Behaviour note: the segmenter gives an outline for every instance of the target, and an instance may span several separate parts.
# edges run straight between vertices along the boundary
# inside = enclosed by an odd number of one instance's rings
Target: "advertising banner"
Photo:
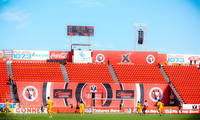
[[[72,90],[60,89],[54,89],[54,94],[53,92],[54,98],[72,98]]]
[[[13,50],[0,50],[0,59],[8,59],[6,60],[11,59],[12,59],[13,55]]]
[[[71,56],[70,57],[71,53],[70,51],[50,51],[49,59],[56,60],[69,60]]]
[[[34,60],[45,60],[49,59],[49,51],[32,51],[32,55],[31,59]]]
[[[4,57],[4,55],[3,50],[0,50],[0,59],[3,59]]]
[[[177,54],[167,54],[167,57],[168,63],[174,64],[172,63],[183,64],[190,64],[190,60],[192,63],[193,64],[195,64],[195,61],[197,65],[198,64],[200,63],[200,55],[191,55]]]
[[[17,103],[10,103],[10,108],[15,108],[19,107],[19,104]],[[6,108],[6,107],[5,103],[0,103],[0,108]]]
[[[25,50],[14,50],[13,53],[13,59],[16,60],[45,60],[49,59],[49,51],[39,51]]]
[[[13,54],[13,50],[3,50],[3,53],[6,59],[12,59]]]
[[[135,108],[129,107],[131,108],[122,108],[121,110],[118,108],[111,107],[107,108],[93,107],[88,107],[90,108],[86,108],[85,111],[87,113],[137,113],[137,109]],[[163,107],[163,114],[199,114],[200,112],[199,110],[189,109],[182,109],[181,112],[178,112],[178,107]],[[157,107],[148,107],[146,111],[146,113],[155,114],[159,114]]]
[[[31,60],[32,55],[32,51],[30,50],[14,50],[13,53],[13,59],[18,60]]]
[[[134,97],[134,91],[132,90],[116,90],[116,98],[125,99],[133,99]]]
[[[13,113],[24,113],[22,114],[29,113],[27,114],[34,113],[47,113],[47,107],[46,109],[45,107],[43,112],[41,112],[41,107],[36,107],[32,106],[34,107],[21,107],[15,108],[13,109]]]
[[[73,62],[76,63],[92,63],[92,58],[91,51],[81,50],[74,50],[73,53]]]
[[[183,106],[183,109],[197,109],[198,111],[200,104],[183,104],[182,108]]]
[[[102,63],[109,64],[107,63],[114,64],[142,64],[157,65],[157,59],[158,53],[156,52],[151,52],[135,51],[110,51],[94,50],[93,53],[93,62],[96,63]]]

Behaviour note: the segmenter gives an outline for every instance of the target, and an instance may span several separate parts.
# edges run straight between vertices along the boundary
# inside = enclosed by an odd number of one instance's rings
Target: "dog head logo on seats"
[[[105,59],[105,56],[102,54],[97,54],[96,57],[96,62],[101,63],[103,63]]]
[[[33,86],[28,86],[24,88],[23,92],[23,96],[25,100],[30,101],[34,101],[38,96],[38,90]]]
[[[97,92],[97,87],[94,85],[93,84],[90,88],[90,91],[93,93]]]
[[[158,102],[157,101],[162,99],[163,97],[163,92],[161,88],[157,87],[154,87],[150,90],[149,95],[150,99],[154,102]]]
[[[155,57],[152,55],[148,55],[146,58],[147,63],[149,64],[153,64],[155,61]]]

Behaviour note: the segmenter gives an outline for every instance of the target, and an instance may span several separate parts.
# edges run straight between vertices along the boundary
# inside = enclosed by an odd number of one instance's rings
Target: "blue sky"
[[[93,50],[124,50],[133,51],[135,42],[134,39],[134,23],[145,23],[147,26],[147,36],[146,47],[148,51],[157,51],[161,53],[190,54],[200,54],[200,0],[0,0],[0,49],[31,50],[56,50],[61,51],[65,50],[70,51],[70,37],[67,36],[66,31],[67,25],[87,25],[95,27],[95,33],[94,38],[91,39]],[[87,38],[83,37],[79,38],[75,37],[74,40],[87,42]]]

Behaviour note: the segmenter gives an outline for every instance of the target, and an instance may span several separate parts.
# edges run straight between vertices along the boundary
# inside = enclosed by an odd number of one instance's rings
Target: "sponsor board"
[[[183,104],[182,108],[183,106],[183,109],[199,109],[200,104]]]
[[[4,55],[6,59],[12,59],[13,55],[13,50],[3,50]]]
[[[87,113],[137,113],[137,109],[135,108],[122,108],[121,110],[118,108],[111,107],[109,108],[86,108],[85,111]],[[184,110],[186,109],[182,109],[179,113],[178,111],[178,107],[164,107],[163,110],[163,114],[198,114],[200,113],[199,110],[190,109]],[[155,107],[151,108],[147,108],[146,113],[157,114],[159,114],[158,109]]]
[[[49,51],[39,51],[25,50],[14,50],[13,53],[13,59],[18,60],[45,60],[49,59]]]
[[[190,64],[190,62],[191,60],[193,65],[195,60],[197,65],[198,64],[200,63],[200,55],[191,55],[177,54],[167,54],[167,57],[168,63],[172,63],[185,64]]]
[[[50,51],[49,59],[60,60],[68,60],[70,56],[69,57],[70,53],[69,51]]]
[[[0,59],[12,59],[13,55],[13,50],[0,50]]]
[[[10,103],[10,108],[14,108],[19,107],[19,104],[17,103]],[[0,108],[5,108],[5,106],[6,108],[5,103],[0,103]]]
[[[24,113],[22,114],[27,113],[41,113],[43,112],[41,112],[41,108],[39,107],[18,107],[20,108],[15,108],[13,109],[13,113]],[[44,112],[43,113],[46,113],[47,113],[47,108],[44,108]]]
[[[85,111],[87,113],[132,113],[133,109],[134,108],[123,108],[121,109],[117,108],[86,108]]]
[[[92,63],[91,51],[79,50],[74,50],[73,57],[73,62],[76,63]]]
[[[72,90],[62,89],[54,89],[54,98],[72,98]]]
[[[116,98],[125,99],[133,99],[134,97],[134,91],[132,90],[116,90]]]
[[[0,50],[0,59],[3,59],[4,57],[4,55],[3,50]]]
[[[32,60],[45,60],[49,59],[49,51],[32,51]]]

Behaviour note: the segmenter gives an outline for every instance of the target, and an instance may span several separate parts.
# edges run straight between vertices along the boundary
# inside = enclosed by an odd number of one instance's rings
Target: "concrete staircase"
[[[10,86],[11,98],[13,103],[17,103],[19,98],[17,93],[18,92],[14,90],[14,87],[16,87],[16,83],[14,81],[14,75],[13,71],[12,62],[11,61],[7,61],[7,65],[8,75],[9,77],[11,75],[13,79],[12,80]]]
[[[108,68],[111,74],[113,79],[115,82],[115,83],[119,83],[119,81],[115,72],[112,66],[110,65],[108,65]]]
[[[170,82],[169,78],[165,72],[162,66],[160,64],[159,69],[166,81],[169,85],[172,90],[178,99],[181,103],[185,103],[184,102],[182,98],[176,90],[176,89],[172,83]]]
[[[65,82],[69,83],[70,81],[66,67],[62,64],[60,64],[62,72]]]

